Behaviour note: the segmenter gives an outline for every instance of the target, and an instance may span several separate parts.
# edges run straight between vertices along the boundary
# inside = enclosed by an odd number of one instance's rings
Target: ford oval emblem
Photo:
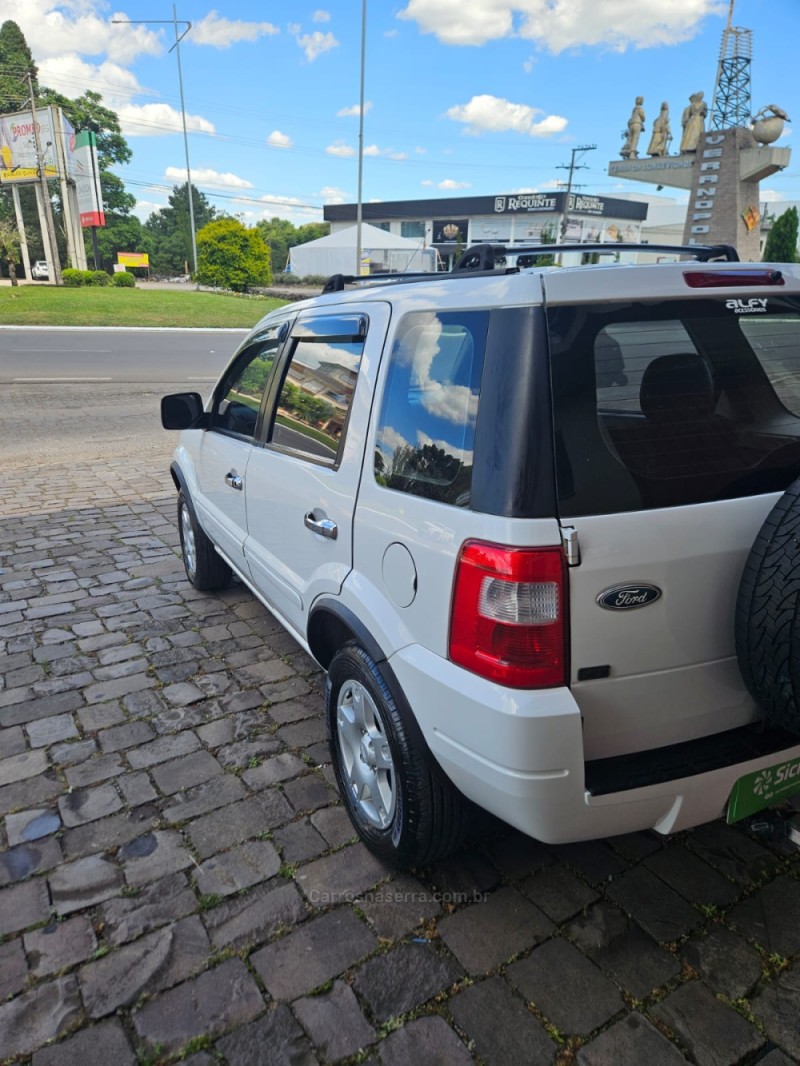
[[[630,610],[640,608],[653,603],[661,597],[662,593],[658,587],[647,583],[628,583],[611,587],[602,591],[597,597],[597,602],[601,607],[611,610]]]

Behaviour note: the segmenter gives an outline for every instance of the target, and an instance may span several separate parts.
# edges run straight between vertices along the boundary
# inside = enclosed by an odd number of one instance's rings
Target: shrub
[[[87,272],[80,270],[71,268],[67,268],[62,271],[62,278],[64,286],[69,287],[77,287],[82,286],[85,282],[85,275]]]
[[[208,223],[197,235],[198,263],[197,280],[202,284],[230,289],[236,292],[246,292],[250,287],[269,284],[271,277],[270,254],[269,249],[257,229],[248,229],[237,219],[226,217]]]
[[[108,286],[112,282],[108,272],[101,270],[90,271],[91,277],[89,284],[96,286]]]
[[[133,274],[127,271],[115,273],[112,277],[112,284],[116,287],[135,287],[135,279]]]

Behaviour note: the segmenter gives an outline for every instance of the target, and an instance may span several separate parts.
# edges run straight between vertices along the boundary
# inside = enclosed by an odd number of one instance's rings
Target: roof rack
[[[721,261],[740,262],[736,249],[730,245],[674,245],[631,242],[597,242],[589,243],[518,245],[509,246],[486,244],[474,245],[465,251],[450,272],[379,273],[361,276],[336,274],[329,277],[322,290],[322,294],[343,291],[346,285],[370,286],[493,275],[503,266],[500,261],[509,255],[529,257],[533,259],[565,252],[585,254],[612,255],[626,251],[678,254],[692,257],[699,262]],[[518,273],[521,269],[518,258],[516,266],[501,269],[506,274]]]

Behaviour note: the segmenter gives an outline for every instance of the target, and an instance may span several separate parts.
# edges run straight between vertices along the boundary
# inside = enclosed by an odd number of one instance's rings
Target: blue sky
[[[608,178],[608,161],[619,158],[623,130],[637,94],[645,96],[646,130],[639,147],[645,149],[662,100],[669,100],[676,145],[680,138],[680,115],[690,93],[702,88],[710,105],[727,0],[367,0],[364,201],[481,195],[550,189],[565,178],[572,147],[595,143],[576,178],[590,194],[651,193],[655,187]],[[298,224],[321,219],[323,203],[355,201],[357,188],[358,107],[361,39],[361,0],[291,0],[218,0],[216,9],[202,0],[178,0],[178,17],[194,23],[181,48],[192,177],[214,204],[251,222],[278,214]],[[135,156],[119,173],[139,200],[142,218],[164,203],[172,185],[186,179],[175,53],[168,54],[171,27],[110,25],[111,18],[170,19],[171,0],[127,0],[112,5],[97,0],[0,0],[0,21],[11,18],[22,26],[40,69],[40,81],[71,96],[93,87],[119,112]],[[733,24],[753,29],[752,109],[778,103],[793,119],[779,145],[793,146],[800,123],[800,81],[796,73],[800,0],[736,0]],[[762,199],[800,200],[800,153],[786,171],[762,183]]]

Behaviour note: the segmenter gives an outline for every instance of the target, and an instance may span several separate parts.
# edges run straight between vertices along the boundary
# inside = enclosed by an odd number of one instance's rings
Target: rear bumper
[[[528,835],[551,844],[598,838],[646,829],[668,834],[721,817],[734,784],[742,775],[800,755],[800,744],[717,769],[616,792],[593,795],[586,788],[581,713],[568,687],[529,692],[507,689],[478,677],[414,644],[394,654],[389,661],[431,750],[453,783],[471,800]]]

